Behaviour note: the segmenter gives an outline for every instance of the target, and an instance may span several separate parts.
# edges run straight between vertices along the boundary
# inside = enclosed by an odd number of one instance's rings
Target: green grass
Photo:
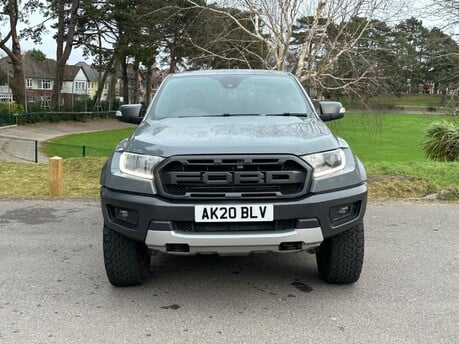
[[[459,122],[459,117],[430,115],[373,114],[346,114],[345,118],[335,121],[327,122],[332,131],[345,139],[363,162],[394,161],[428,161],[422,150],[423,134],[424,130],[431,122],[443,119]],[[135,128],[106,131],[71,135],[53,139],[50,144],[45,147],[45,151],[49,156],[58,155],[65,158],[82,156],[81,146],[100,148],[100,152],[87,147],[86,154],[90,156],[108,156],[115,147],[122,139],[131,135]],[[78,148],[71,150],[71,145]]]
[[[87,133],[69,135],[53,139],[44,147],[44,152],[49,156],[53,156],[57,155],[64,158],[79,157],[83,157],[83,146],[85,146],[85,156],[109,156],[119,142],[123,139],[130,136],[135,129],[136,128],[127,128],[123,129],[111,130]]]
[[[428,161],[422,149],[422,143],[424,139],[424,130],[431,122],[443,119],[459,123],[459,117],[431,115],[412,115],[390,114],[346,114],[346,116],[342,119],[327,123],[332,131],[346,140],[354,151],[364,163],[385,161],[392,162]]]
[[[417,94],[411,94],[409,95],[405,95],[398,97],[394,95],[383,95],[371,98],[369,102],[371,104],[391,104],[400,106],[417,106],[434,107],[438,107],[442,106],[442,99],[441,95]]]
[[[367,99],[367,105],[371,108],[377,109],[382,108],[405,107],[415,107],[438,108],[446,105],[445,100],[446,102],[450,98],[435,94],[434,95],[424,94],[415,94],[405,95],[405,94],[400,96],[392,95],[380,95]],[[341,100],[345,106],[351,107],[363,107],[362,100],[358,98],[343,98]]]

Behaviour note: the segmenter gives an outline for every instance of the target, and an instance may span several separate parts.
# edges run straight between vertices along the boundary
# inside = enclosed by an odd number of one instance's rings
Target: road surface
[[[369,204],[366,220],[366,257],[361,280],[352,286],[336,286],[324,284],[318,277],[314,257],[307,254],[272,254],[244,257],[181,257],[159,256],[154,259],[151,278],[141,287],[114,288],[107,282],[103,265],[101,239],[102,219],[98,201],[60,201],[0,200],[0,342],[13,343],[342,343],[458,343],[459,333],[459,204],[448,204],[421,202],[374,202]]]

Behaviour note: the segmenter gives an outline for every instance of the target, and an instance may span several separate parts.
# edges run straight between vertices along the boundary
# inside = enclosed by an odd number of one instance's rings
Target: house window
[[[85,91],[86,89],[87,83],[83,81],[76,81],[74,84],[74,89],[76,93],[80,93]]]
[[[32,79],[27,78],[26,81],[26,86],[27,88],[31,88],[33,87],[32,84]]]
[[[42,89],[51,89],[51,80],[47,79],[42,79],[44,80],[39,80],[39,88]]]

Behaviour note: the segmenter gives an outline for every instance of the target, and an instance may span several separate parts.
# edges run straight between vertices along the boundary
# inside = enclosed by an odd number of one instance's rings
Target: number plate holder
[[[274,208],[272,204],[241,205],[195,205],[195,222],[266,222],[273,221]]]

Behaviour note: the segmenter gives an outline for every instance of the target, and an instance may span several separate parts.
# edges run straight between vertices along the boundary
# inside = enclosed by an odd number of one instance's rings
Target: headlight
[[[344,169],[345,165],[345,155],[343,149],[336,149],[338,150],[329,151],[315,154],[307,155],[300,157],[313,167],[313,177],[315,178],[324,176]]]
[[[153,179],[153,169],[164,159],[161,157],[135,154],[131,153],[123,152],[120,157],[120,169],[123,173],[134,176],[147,179]]]

